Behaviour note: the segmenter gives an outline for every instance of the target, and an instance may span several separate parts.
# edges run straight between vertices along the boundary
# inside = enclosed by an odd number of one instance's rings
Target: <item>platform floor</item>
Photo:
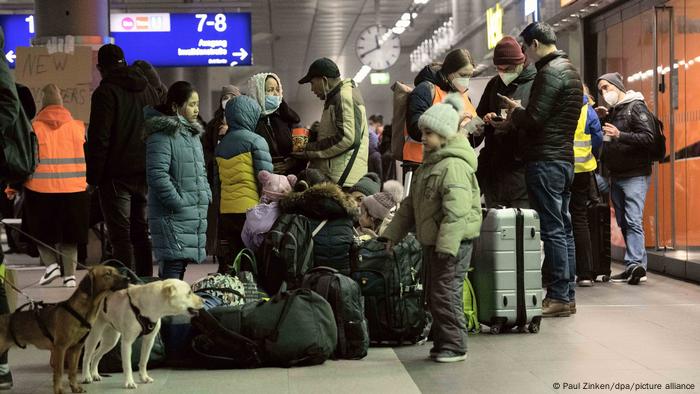
[[[151,372],[155,383],[139,385],[138,392],[149,393],[358,393],[485,393],[608,392],[635,391],[634,386],[617,390],[614,385],[661,384],[664,392],[700,392],[700,286],[649,273],[648,283],[637,286],[618,284],[597,284],[593,288],[578,288],[578,313],[573,317],[544,320],[539,334],[481,334],[469,338],[469,357],[466,362],[447,365],[440,365],[426,360],[429,345],[397,348],[371,348],[368,357],[360,361],[329,361],[320,366],[288,369],[231,370],[221,371],[156,369]],[[15,381],[14,393],[47,393],[51,391],[51,372],[48,364],[49,352],[28,348],[11,350],[10,361]],[[22,287],[39,279],[43,269],[24,257],[9,255],[8,264],[18,264],[17,280]],[[31,286],[25,290],[33,297],[53,301],[67,298],[71,290],[58,287]],[[91,393],[122,393],[122,374],[115,374],[101,382],[84,386]],[[185,278],[190,281],[216,269],[212,264],[189,267]],[[667,390],[666,384],[694,384],[696,390]],[[584,382],[608,385],[599,390],[584,389]],[[571,384],[582,383],[579,390],[564,389],[564,382]],[[641,389],[637,392],[656,392]]]

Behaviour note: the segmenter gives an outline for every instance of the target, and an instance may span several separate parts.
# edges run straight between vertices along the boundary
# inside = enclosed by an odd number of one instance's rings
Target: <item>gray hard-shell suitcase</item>
[[[533,333],[538,333],[542,311],[542,297],[540,233],[540,222],[536,210],[508,208],[510,209],[490,209],[485,211],[480,237],[477,243],[473,260],[473,284],[478,304],[478,318],[480,322],[490,327],[490,332],[494,335],[517,326],[522,333],[526,329]]]

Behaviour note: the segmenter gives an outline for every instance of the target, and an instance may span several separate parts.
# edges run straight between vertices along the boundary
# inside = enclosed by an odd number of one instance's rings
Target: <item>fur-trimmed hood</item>
[[[167,134],[174,135],[178,132],[189,133],[193,135],[199,135],[203,133],[203,127],[198,123],[192,124],[180,116],[169,116],[162,113],[152,107],[146,107],[144,110],[144,116],[145,120],[144,127],[144,137],[146,138],[152,134],[159,133],[161,132]]]
[[[314,186],[302,192],[291,192],[280,201],[280,207],[283,213],[298,213],[313,219],[324,220],[326,219],[331,220],[342,218],[349,218],[356,220],[359,216],[359,209],[356,204],[349,195],[345,194],[336,184],[328,183],[323,183]]]

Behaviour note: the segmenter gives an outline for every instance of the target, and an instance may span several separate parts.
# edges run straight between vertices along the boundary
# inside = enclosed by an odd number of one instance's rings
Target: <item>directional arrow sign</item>
[[[235,56],[239,56],[241,61],[245,60],[248,56],[248,53],[244,48],[240,48],[240,52],[232,52],[232,55]]]
[[[13,64],[16,58],[16,54],[15,56],[14,50],[9,50],[11,51],[7,52],[5,56],[8,62]]]

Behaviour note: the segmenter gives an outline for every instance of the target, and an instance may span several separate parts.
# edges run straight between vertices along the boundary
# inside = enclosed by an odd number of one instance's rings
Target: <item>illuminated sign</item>
[[[578,0],[560,0],[560,5],[561,7],[565,7],[570,5],[576,2]]]
[[[371,85],[388,85],[390,82],[390,74],[388,73],[371,73],[370,76],[370,81]]]
[[[524,15],[527,17],[531,15],[532,15],[533,19],[532,21],[539,21],[539,4],[538,0],[525,0],[524,3]]]
[[[502,24],[503,22],[503,10],[499,2],[495,7],[489,8],[486,13],[487,31],[487,36],[488,48],[490,49],[494,48],[503,36]]]
[[[128,61],[146,60],[158,67],[236,66],[252,64],[251,13],[187,14],[163,13],[147,13],[137,14],[110,14],[110,31],[115,43],[122,48]],[[34,34],[33,15],[0,15],[0,24],[3,28],[6,40],[4,49],[8,63],[13,69],[17,46],[30,46]]]

